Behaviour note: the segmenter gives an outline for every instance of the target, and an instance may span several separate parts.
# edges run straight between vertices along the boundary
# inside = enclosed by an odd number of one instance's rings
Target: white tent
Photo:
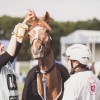
[[[90,30],[77,30],[73,32],[66,36],[64,36],[60,38],[61,48],[61,60],[63,64],[65,62],[62,56],[62,53],[64,53],[67,47],[71,45],[76,43],[80,43],[85,44],[89,46],[92,52],[92,62],[100,61],[100,31]]]

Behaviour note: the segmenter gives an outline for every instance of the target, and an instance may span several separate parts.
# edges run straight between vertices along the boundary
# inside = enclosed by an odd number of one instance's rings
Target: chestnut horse
[[[22,100],[62,100],[63,93],[64,89],[64,82],[69,78],[69,74],[66,68],[62,65],[55,62],[55,60],[53,52],[52,44],[52,40],[49,33],[51,31],[51,27],[49,25],[50,17],[48,12],[46,12],[45,16],[41,18],[37,18],[37,17],[34,12],[34,19],[30,25],[32,25],[28,34],[29,34],[30,41],[31,47],[31,51],[33,58],[38,60],[38,65],[32,68],[29,72],[27,76],[23,91]]]

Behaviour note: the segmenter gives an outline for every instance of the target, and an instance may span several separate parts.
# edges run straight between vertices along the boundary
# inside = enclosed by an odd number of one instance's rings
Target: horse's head
[[[50,47],[50,43],[51,39],[49,33],[50,30],[51,32],[51,29],[49,25],[50,17],[48,12],[46,12],[45,16],[41,18],[37,18],[35,14],[34,15],[35,17],[33,18],[35,18],[33,22],[32,23],[31,29],[30,30],[28,34],[29,34],[31,47],[31,52],[34,59],[36,59],[43,58],[45,54],[49,51]]]

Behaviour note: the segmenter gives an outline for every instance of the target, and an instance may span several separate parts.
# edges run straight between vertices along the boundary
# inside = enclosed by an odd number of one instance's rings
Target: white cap
[[[91,52],[89,48],[85,45],[81,44],[75,44],[71,46],[66,49],[66,51],[65,56],[66,56],[71,60],[76,60],[80,62],[80,63],[84,65],[88,65],[89,61],[90,63],[91,57]]]

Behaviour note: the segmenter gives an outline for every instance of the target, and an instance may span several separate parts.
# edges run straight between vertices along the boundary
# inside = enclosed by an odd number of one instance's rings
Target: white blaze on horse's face
[[[33,58],[36,59],[42,58],[44,55],[44,46],[47,42],[48,44],[49,39],[48,34],[46,31],[47,29],[45,27],[37,26],[35,27],[29,32],[30,38],[30,42],[32,46],[31,45],[31,50]]]

